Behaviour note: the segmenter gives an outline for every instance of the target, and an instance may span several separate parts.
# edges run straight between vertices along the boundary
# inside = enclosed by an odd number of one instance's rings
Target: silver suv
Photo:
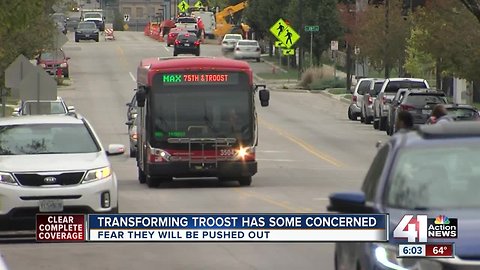
[[[87,120],[78,115],[38,115],[30,116],[5,118],[0,120],[0,229],[7,230],[14,228],[19,230],[22,225],[32,229],[35,214],[41,212],[96,213],[118,213],[118,186],[116,177],[112,170],[107,155],[124,154],[124,145],[109,145],[108,151],[104,149],[93,129]]]

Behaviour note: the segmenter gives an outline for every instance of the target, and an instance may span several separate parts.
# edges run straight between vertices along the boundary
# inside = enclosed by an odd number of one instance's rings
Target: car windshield
[[[375,82],[374,84],[373,93],[376,95],[378,95],[379,91],[380,92],[384,82],[382,81],[378,82]]]
[[[45,60],[64,59],[64,55],[62,51],[51,51],[47,52],[42,52],[40,58],[41,59]]]
[[[190,41],[196,41],[197,39],[196,35],[190,34],[179,34],[177,38],[178,40],[187,41],[187,40]]]
[[[228,35],[228,33],[225,37],[225,39],[241,40],[242,39],[241,35]]]
[[[87,19],[93,19],[91,18],[97,19],[101,19],[102,17],[102,15],[101,14],[93,13],[89,13],[85,14],[84,18]]]
[[[418,107],[419,106],[424,106],[427,104],[436,104],[443,103],[443,104],[447,103],[447,101],[444,95],[415,94],[411,94],[407,96],[403,102],[404,103],[410,104]]]
[[[177,21],[179,23],[197,23],[196,19],[194,18],[178,18]]]
[[[417,146],[404,148],[399,152],[395,166],[391,174],[391,181],[386,194],[386,200],[389,207],[404,209],[443,209],[466,208],[480,208],[480,202],[478,195],[480,188],[480,164],[476,161],[480,153],[480,147],[478,142],[467,144],[463,140],[452,144],[421,147]]]
[[[258,46],[258,42],[254,41],[247,41],[241,40],[243,41],[239,41],[238,44],[240,46],[253,46],[257,47]]]
[[[417,89],[421,89],[428,88],[426,84],[424,82],[416,81],[412,81],[407,80],[403,81],[390,81],[387,86],[385,90],[386,93],[395,93],[401,88]]]
[[[448,114],[448,115],[453,117],[457,120],[474,120],[478,118],[479,117],[478,112],[472,109],[468,108],[465,108],[455,107],[453,108],[447,108]]]
[[[101,150],[89,131],[84,124],[29,124],[27,125],[9,125],[0,127],[0,155],[21,155],[44,154],[90,153],[97,152]]]
[[[79,23],[78,28],[79,29],[96,29],[96,27],[95,23],[91,22],[93,23]]]
[[[62,102],[58,101],[41,101],[38,103],[33,101],[25,102],[22,109],[22,114],[25,115],[49,114],[65,114],[67,113],[64,106]]]

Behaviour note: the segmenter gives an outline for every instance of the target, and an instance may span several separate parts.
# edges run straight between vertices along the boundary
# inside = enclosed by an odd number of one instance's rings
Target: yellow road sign
[[[297,42],[300,37],[300,35],[290,26],[282,19],[281,18],[270,28],[270,32],[280,41],[288,48],[290,48]]]
[[[180,12],[186,12],[188,10],[189,6],[189,4],[184,0],[182,1],[178,4],[178,8]]]
[[[294,55],[295,53],[295,49],[283,49],[282,52],[284,56],[290,55]]]
[[[129,28],[128,24],[124,24],[123,27],[126,32]]]
[[[198,8],[202,8],[203,6],[202,2],[201,1],[197,1],[194,5],[194,7]]]
[[[278,47],[282,48],[286,48],[286,46],[280,41],[275,41],[274,46],[278,48]]]

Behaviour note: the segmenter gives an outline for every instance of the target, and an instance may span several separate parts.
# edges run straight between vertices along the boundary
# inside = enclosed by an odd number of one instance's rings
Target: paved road
[[[216,213],[253,213],[324,212],[329,192],[355,189],[359,187],[375,151],[375,142],[388,138],[383,134],[359,123],[346,120],[347,105],[319,94],[282,92],[272,92],[270,108],[258,108],[260,119],[260,144],[258,150],[259,171],[251,187],[241,188],[234,183],[220,183],[216,180],[183,180],[164,185],[157,189],[149,189],[137,182],[135,162],[126,155],[110,158],[120,182],[120,212],[175,213],[195,212]],[[333,269],[333,245],[316,243],[302,244],[184,244],[160,243],[140,244],[43,244],[25,243],[1,245],[0,249],[12,269],[31,269],[34,264],[36,269],[271,269]],[[144,37],[142,33],[126,32],[117,34],[117,41],[67,43],[64,48],[71,59],[71,74],[74,85],[58,92],[92,123],[105,145],[112,143],[128,144],[125,122],[125,103],[129,101],[133,93],[136,66],[141,58],[172,55],[172,50],[164,45]],[[220,50],[218,45],[203,45],[201,55],[220,56]],[[256,72],[270,68],[264,63],[250,63]]]

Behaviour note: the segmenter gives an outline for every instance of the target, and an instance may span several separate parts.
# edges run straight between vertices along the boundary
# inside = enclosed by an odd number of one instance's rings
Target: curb
[[[287,71],[286,70],[271,62],[264,59],[262,59],[263,61],[264,62],[273,67],[285,73],[287,73]]]
[[[319,93],[323,95],[332,98],[330,99],[334,99],[340,102],[347,103],[345,104],[350,104],[350,100],[346,99],[342,97],[338,97],[338,95],[336,95],[326,92],[326,90],[320,90],[322,91],[317,91],[317,93]]]

